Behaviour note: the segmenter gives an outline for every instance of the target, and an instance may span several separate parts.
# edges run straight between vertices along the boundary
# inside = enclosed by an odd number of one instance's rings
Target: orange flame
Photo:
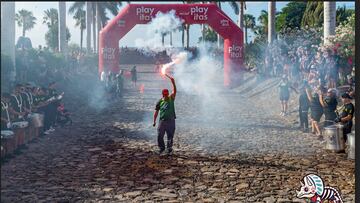
[[[184,52],[181,53],[175,56],[172,62],[162,65],[161,72],[162,75],[165,75],[166,73],[166,69],[167,69],[175,64],[179,64],[186,59],[187,54]]]
[[[139,88],[140,93],[143,94],[144,92],[144,84],[141,84]]]
[[[163,75],[167,74],[166,73],[166,69],[167,69],[176,63],[174,61],[163,65],[161,69],[162,76]]]

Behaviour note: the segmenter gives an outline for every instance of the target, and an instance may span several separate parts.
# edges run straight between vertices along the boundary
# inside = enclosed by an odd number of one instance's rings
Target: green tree
[[[276,30],[280,30],[288,28],[299,28],[301,27],[301,23],[306,7],[307,4],[304,2],[290,2],[284,7],[282,9],[278,16],[276,28]]]
[[[97,32],[99,32],[101,28],[105,26],[107,23],[109,19],[107,15],[106,14],[108,10],[112,15],[116,16],[117,15],[119,11],[119,7],[122,6],[122,2],[111,2],[107,1],[109,2],[91,2],[91,8],[93,16],[92,22],[93,24],[93,36],[94,42],[93,40],[94,47],[94,51],[95,49],[97,44],[96,33],[96,26],[97,28]],[[77,10],[81,9],[85,9],[86,5],[86,1],[81,1],[79,2],[74,2],[70,8],[68,9],[69,14],[75,14]],[[96,17],[96,15],[97,14],[100,16]]]
[[[255,17],[249,14],[245,14],[244,16],[244,20],[245,36],[245,41],[246,45],[248,42],[247,37],[248,39],[247,29],[254,29],[255,25]]]
[[[301,23],[301,26],[304,27],[306,26],[311,27],[322,27],[324,19],[324,6],[323,2],[313,1],[308,1],[306,7]]]
[[[52,8],[44,11],[43,24],[45,24],[47,25],[49,29],[47,33],[45,35],[46,45],[54,51],[58,51],[59,45],[59,39],[58,41],[59,35],[58,13],[57,9]],[[69,41],[71,36],[71,35],[68,28],[66,28],[66,40]]]
[[[204,41],[211,42],[216,42],[217,40],[217,33],[209,27],[205,27],[204,30]],[[203,42],[202,36],[200,37],[199,38],[199,42]]]
[[[27,30],[31,30],[34,26],[36,23],[36,18],[34,17],[32,12],[24,9],[20,10],[16,13],[15,18],[19,27],[22,27],[22,36],[25,37],[25,34]]]
[[[353,16],[351,15],[355,13],[355,10],[353,9],[347,9],[345,5],[342,6],[344,7],[339,7],[336,11],[336,22],[337,26],[341,24],[342,23],[347,21],[348,17]]]
[[[80,28],[80,48],[82,51],[83,43],[83,32],[86,28],[86,12],[84,10],[80,9],[79,10],[78,9],[73,17],[76,21],[75,26]]]

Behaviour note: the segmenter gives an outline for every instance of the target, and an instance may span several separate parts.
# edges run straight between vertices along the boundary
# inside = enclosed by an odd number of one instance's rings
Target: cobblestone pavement
[[[79,107],[74,113],[74,126],[56,130],[53,134],[42,137],[31,143],[16,156],[1,165],[1,202],[306,202],[296,198],[296,192],[300,187],[300,181],[304,175],[312,172],[321,176],[327,186],[333,186],[341,191],[344,202],[354,202],[355,184],[355,161],[348,160],[346,154],[338,154],[325,151],[323,142],[318,141],[314,135],[297,131],[296,112],[285,118],[278,116],[279,105],[275,86],[276,80],[267,80],[257,84],[255,78],[250,78],[246,85],[230,90],[221,90],[216,97],[205,97],[185,94],[180,88],[176,101],[177,126],[174,143],[174,154],[170,156],[160,156],[156,154],[156,129],[151,126],[152,115],[156,101],[160,98],[161,86],[170,87],[168,82],[150,73],[139,74],[139,85],[144,84],[144,93],[132,90],[125,95],[122,100],[113,103],[101,111],[96,111],[86,107]],[[294,98],[290,104],[290,109],[295,109],[296,102]]]

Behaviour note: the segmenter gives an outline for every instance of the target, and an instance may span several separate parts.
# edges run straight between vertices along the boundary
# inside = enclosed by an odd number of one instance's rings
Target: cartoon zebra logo
[[[332,203],[343,203],[342,199],[339,192],[334,188],[330,187],[325,187],[325,185],[322,179],[318,176],[314,174],[309,174],[309,175],[304,176],[303,181],[300,181],[301,185],[300,191],[297,191],[297,197],[300,198],[309,198],[311,203],[321,203],[325,200],[327,200]]]

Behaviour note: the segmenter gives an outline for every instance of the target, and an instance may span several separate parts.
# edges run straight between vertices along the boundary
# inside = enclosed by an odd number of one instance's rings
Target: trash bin
[[[343,135],[343,125],[341,124],[336,124],[334,125],[328,126],[324,128],[324,136],[326,140],[326,149],[335,152],[343,152],[345,149],[345,145]]]
[[[352,132],[346,135],[348,136],[347,139],[347,147],[348,155],[348,159],[353,159],[354,161],[355,157],[355,132]]]

